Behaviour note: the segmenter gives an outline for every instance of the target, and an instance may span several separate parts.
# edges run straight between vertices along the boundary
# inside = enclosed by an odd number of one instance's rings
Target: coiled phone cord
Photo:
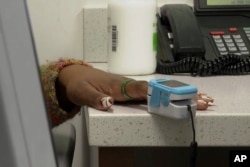
[[[191,75],[196,76],[201,76],[222,75],[240,75],[245,74],[250,72],[250,57],[245,57],[243,58],[237,55],[233,54],[227,54],[229,55],[221,56],[213,60],[204,60],[200,58],[196,57],[188,57],[183,59],[176,62],[164,63],[159,60],[157,61],[157,65],[156,72],[163,74],[185,73],[191,73]]]

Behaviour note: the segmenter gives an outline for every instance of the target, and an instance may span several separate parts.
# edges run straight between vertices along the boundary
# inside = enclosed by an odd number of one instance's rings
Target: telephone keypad
[[[220,55],[225,55],[229,53],[232,53],[238,55],[248,55],[249,53],[249,51],[241,35],[237,31],[237,29],[234,29],[233,34],[227,34],[224,31],[222,34],[221,30],[219,34],[218,32],[220,31],[214,31],[210,32],[219,52],[220,52]],[[247,37],[250,43],[250,27],[244,27],[243,30]],[[230,31],[233,28],[229,28],[229,31],[232,33],[232,31]]]

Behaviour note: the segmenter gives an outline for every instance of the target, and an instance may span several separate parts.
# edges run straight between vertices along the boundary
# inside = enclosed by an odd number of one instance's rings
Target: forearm
[[[53,127],[58,125],[73,117],[74,117],[75,114],[79,112],[80,108],[80,107],[76,106],[68,100],[65,91],[60,85],[57,81],[60,71],[65,67],[69,65],[78,64],[89,66],[85,62],[72,59],[59,59],[61,60],[50,62],[46,64],[41,66],[41,79],[44,92],[45,102],[49,119]]]

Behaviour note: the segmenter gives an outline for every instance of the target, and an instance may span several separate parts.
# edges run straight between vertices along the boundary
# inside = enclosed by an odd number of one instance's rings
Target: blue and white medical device
[[[148,94],[148,112],[162,116],[178,119],[186,119],[190,118],[190,114],[188,111],[187,106],[191,107],[193,117],[194,116],[196,115],[196,102],[194,99],[196,96],[198,91],[196,87],[192,85],[175,80],[167,79],[153,79],[149,81]]]

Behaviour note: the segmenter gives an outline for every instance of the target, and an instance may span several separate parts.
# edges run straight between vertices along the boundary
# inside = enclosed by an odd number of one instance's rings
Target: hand
[[[208,94],[205,93],[198,93],[196,98],[197,104],[197,110],[206,110],[209,106],[210,104],[214,102],[214,99],[211,97],[206,95]]]
[[[81,106],[84,105],[88,105],[100,110],[108,110],[112,105],[115,101],[119,101],[121,102],[130,100],[125,98],[121,92],[121,86],[124,81],[128,79],[128,78],[122,76],[109,73],[103,71],[92,67],[88,67],[80,65],[72,65],[62,69],[58,77],[58,80],[56,85],[57,93],[57,97],[60,105],[63,109],[73,105]],[[145,81],[137,81],[133,80],[126,85],[125,89],[128,95],[134,100],[147,100],[147,87],[148,83]]]
[[[122,76],[109,73],[103,71],[95,68],[79,65],[72,65],[62,69],[58,77],[58,80],[56,85],[57,95],[60,107],[61,107],[65,110],[71,106],[78,105],[76,106],[88,105],[100,110],[107,110],[113,105],[114,101],[124,102],[130,99],[125,98],[121,92],[121,86],[124,81],[128,79],[128,78]],[[129,96],[132,97],[132,100],[147,100],[148,81],[135,81],[135,80],[126,84],[126,91]],[[213,99],[204,93],[198,93],[196,98],[197,104],[197,110],[206,110],[211,102],[213,104]]]

